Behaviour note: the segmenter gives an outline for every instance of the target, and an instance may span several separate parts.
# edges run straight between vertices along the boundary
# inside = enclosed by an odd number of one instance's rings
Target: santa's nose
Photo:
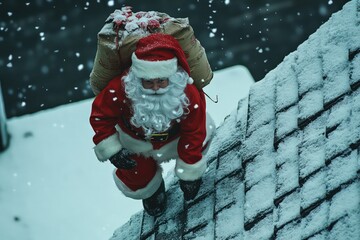
[[[152,90],[157,91],[160,87],[159,82],[158,84],[155,80],[152,87]]]

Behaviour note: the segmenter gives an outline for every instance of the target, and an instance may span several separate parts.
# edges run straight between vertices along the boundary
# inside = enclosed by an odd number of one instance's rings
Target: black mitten
[[[117,168],[120,169],[124,169],[128,170],[132,169],[137,165],[136,161],[132,160],[130,157],[133,153],[124,148],[122,148],[119,152],[115,154],[111,157],[109,159],[112,164]]]
[[[186,201],[191,200],[195,198],[200,188],[200,186],[202,182],[201,178],[193,181],[189,181],[179,180],[180,187],[184,194],[184,198]]]

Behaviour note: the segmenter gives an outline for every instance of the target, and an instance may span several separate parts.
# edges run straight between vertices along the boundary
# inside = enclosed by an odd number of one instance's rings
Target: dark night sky
[[[229,0],[211,1],[195,0],[187,1],[175,0],[170,3],[166,0],[153,1],[143,0],[94,1],[46,0],[24,1],[0,1],[0,64],[1,82],[7,117],[18,116],[93,97],[88,81],[96,50],[97,34],[109,14],[125,5],[133,6],[133,12],[155,10],[167,13],[174,17],[188,17],[197,37],[205,48],[211,67],[215,70],[238,64],[247,66],[257,82],[262,79],[269,71],[277,66],[287,54],[295,50],[300,44],[335,12],[339,10],[347,1],[318,0],[314,1],[307,0],[241,1]]]

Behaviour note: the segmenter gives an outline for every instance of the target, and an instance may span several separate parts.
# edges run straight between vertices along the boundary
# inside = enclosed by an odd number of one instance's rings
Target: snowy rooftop
[[[334,15],[279,65],[262,80],[251,87],[249,97],[239,101],[238,106],[218,129],[217,134],[207,155],[208,167],[201,190],[196,199],[185,203],[176,179],[167,183],[168,208],[162,216],[154,218],[141,211],[132,217],[127,223],[116,230],[111,240],[130,239],[303,239],[360,239],[360,58],[360,0],[352,0],[346,4],[342,10]]]

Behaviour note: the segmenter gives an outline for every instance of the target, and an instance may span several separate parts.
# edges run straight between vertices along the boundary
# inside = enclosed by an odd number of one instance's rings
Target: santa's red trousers
[[[135,155],[130,158],[137,162],[137,166],[131,170],[119,169],[116,170],[116,175],[127,187],[133,191],[135,191],[139,189],[145,188],[150,181],[152,180],[155,175],[157,171],[158,165],[154,159],[150,157],[147,158],[143,156],[139,155]]]

